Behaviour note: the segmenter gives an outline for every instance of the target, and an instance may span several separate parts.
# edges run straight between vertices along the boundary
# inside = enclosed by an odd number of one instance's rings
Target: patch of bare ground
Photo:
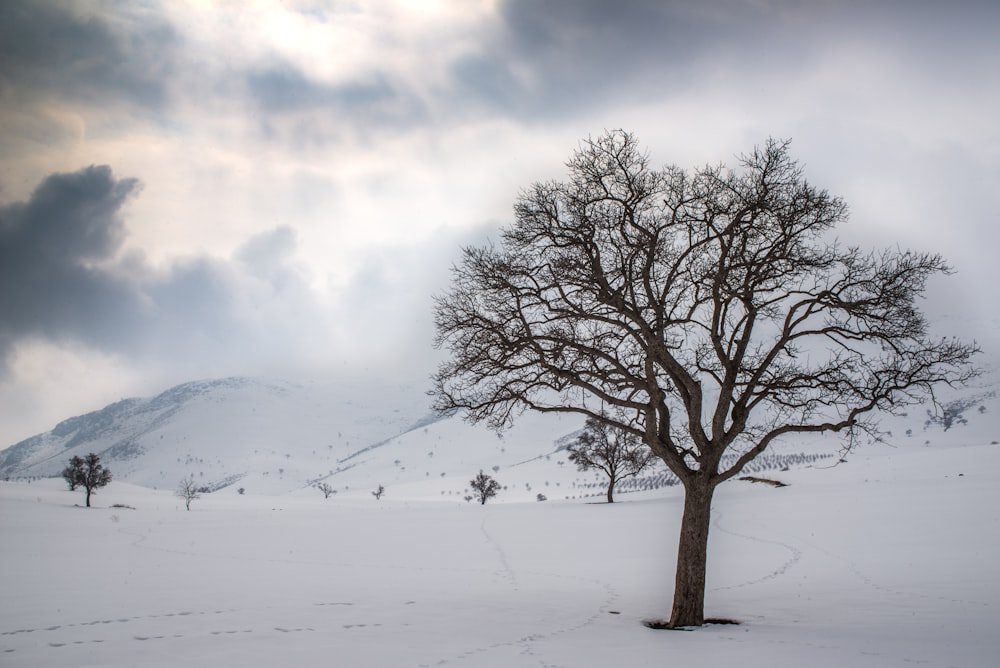
[[[753,476],[743,476],[738,479],[749,482],[766,484],[775,487],[781,487],[788,486],[787,484],[777,480]]]

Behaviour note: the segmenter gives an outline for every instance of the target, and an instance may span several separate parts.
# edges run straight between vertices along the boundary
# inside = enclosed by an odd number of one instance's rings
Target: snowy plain
[[[739,625],[712,625],[688,632],[650,630],[642,622],[669,614],[681,498],[678,487],[621,495],[613,506],[579,499],[539,502],[501,498],[484,506],[422,493],[419,485],[392,487],[380,501],[365,493],[324,498],[313,490],[270,496],[218,492],[194,501],[190,513],[173,493],[116,482],[96,494],[92,510],[56,479],[0,484],[0,592],[0,666],[259,666],[325,664],[343,666],[768,666],[1000,666],[1000,446],[987,440],[958,445],[863,446],[840,465],[823,464],[773,474],[786,488],[734,481],[721,486],[716,496],[709,557],[708,615],[739,620]]]

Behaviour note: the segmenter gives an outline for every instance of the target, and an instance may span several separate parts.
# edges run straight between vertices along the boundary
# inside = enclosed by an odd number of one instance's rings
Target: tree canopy
[[[500,484],[492,477],[480,470],[476,477],[470,481],[470,486],[475,491],[475,495],[480,502],[484,506],[488,499],[496,496],[500,488]]]
[[[109,484],[113,478],[111,472],[100,463],[100,457],[94,453],[90,453],[85,457],[73,456],[68,465],[62,472],[62,476],[66,481],[70,490],[74,490],[78,487],[84,487],[86,492],[86,506],[91,507],[91,497],[95,490]]]

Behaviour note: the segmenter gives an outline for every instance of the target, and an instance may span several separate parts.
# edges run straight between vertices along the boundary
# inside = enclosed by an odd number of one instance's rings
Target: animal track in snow
[[[551,628],[549,620],[539,620],[547,629],[546,631],[529,633],[508,641],[501,641],[469,649],[449,657],[442,658],[432,664],[428,663],[419,664],[421,668],[430,668],[431,665],[444,666],[454,662],[471,660],[482,655],[505,650],[517,650],[520,656],[529,657],[542,668],[560,668],[539,656],[539,642],[577,631],[587,627],[607,616],[607,612],[618,598],[618,594],[610,584],[601,580],[557,573],[528,570],[518,571],[511,566],[507,553],[500,541],[496,540],[488,531],[485,517],[480,528],[489,543],[496,549],[501,565],[500,575],[509,582],[513,591],[518,591],[520,582],[531,577],[582,583],[603,589],[606,595],[602,605],[587,617],[574,623]]]
[[[712,591],[720,591],[750,586],[776,578],[786,573],[801,560],[803,555],[802,551],[793,546],[781,541],[765,539],[735,532],[726,529],[719,524],[719,519],[723,516],[718,512],[713,522],[717,530],[728,535],[763,544],[775,545],[785,549],[791,554],[790,558],[773,571],[764,576],[738,584],[712,588]]]

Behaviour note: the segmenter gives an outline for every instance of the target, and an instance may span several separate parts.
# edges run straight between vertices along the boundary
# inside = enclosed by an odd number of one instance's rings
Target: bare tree
[[[385,491],[384,486],[380,484],[377,489],[371,492],[374,497],[378,500],[380,500]]]
[[[184,499],[187,512],[189,511],[191,501],[200,498],[200,494],[193,475],[193,473],[181,480],[175,494],[177,496]]]
[[[469,482],[481,504],[484,505],[488,499],[496,496],[500,487],[499,483],[493,478],[481,470],[475,478]]]
[[[86,491],[86,507],[90,507],[91,496],[94,490],[105,486],[112,481],[112,473],[100,463],[100,457],[94,453],[89,453],[86,457],[72,456],[68,466],[62,471],[62,475],[67,482],[71,491],[82,486]]]
[[[651,450],[643,445],[641,438],[633,432],[611,423],[604,419],[588,417],[583,431],[568,447],[569,454],[568,459],[576,464],[579,471],[595,469],[603,471],[609,479],[606,496],[608,504],[614,502],[613,494],[615,486],[619,481],[638,474],[653,464],[656,459]]]
[[[931,337],[916,303],[930,277],[950,271],[940,255],[898,250],[866,252],[830,239],[831,229],[848,217],[845,202],[809,184],[788,154],[788,142],[773,141],[740,158],[739,170],[710,165],[690,173],[675,167],[654,170],[632,135],[618,130],[584,142],[568,163],[569,181],[533,184],[515,202],[515,222],[502,231],[500,246],[467,247],[448,291],[435,300],[436,344],[452,353],[435,375],[436,409],[465,411],[468,418],[502,430],[520,411],[571,412],[599,419],[604,406],[616,412],[610,423],[639,437],[683,483],[684,498],[670,627],[703,625],[705,574],[712,496],[717,485],[733,477],[778,439],[823,432],[841,434],[848,448],[859,433],[875,433],[874,415],[926,399],[937,385],[962,383],[977,373],[971,363],[976,344]]]
[[[329,498],[333,494],[337,492],[331,485],[324,481],[316,484],[315,487],[324,494],[324,498]]]

